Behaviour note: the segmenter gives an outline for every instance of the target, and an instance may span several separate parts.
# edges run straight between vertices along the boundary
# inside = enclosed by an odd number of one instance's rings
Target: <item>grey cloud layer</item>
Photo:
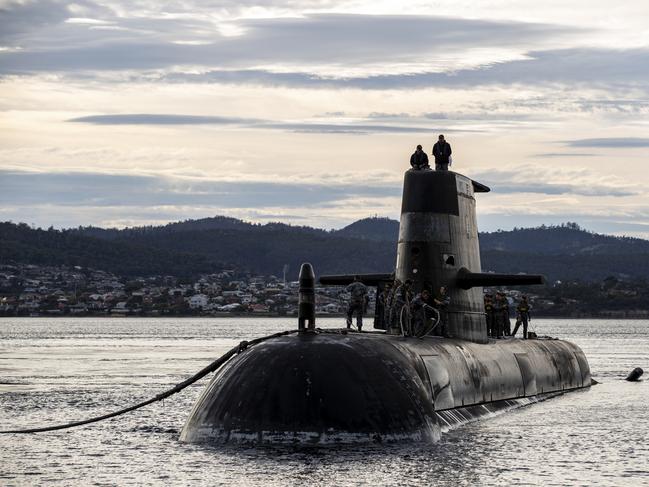
[[[516,44],[518,50],[546,39],[569,34],[569,29],[548,25],[421,16],[389,16],[328,14],[286,19],[243,20],[236,23],[236,27],[243,30],[243,35],[223,37],[213,24],[199,20],[153,19],[145,20],[121,19],[110,25],[126,30],[97,30],[96,26],[61,24],[47,35],[26,35],[15,40],[24,47],[22,51],[5,53],[0,56],[0,66],[3,72],[89,70],[156,69],[179,65],[237,68],[243,69],[266,64],[314,65],[335,63],[344,66],[430,61],[433,72],[440,69],[435,60],[444,58],[450,52],[471,48],[509,48]],[[203,45],[173,44],[173,39],[180,40],[198,40],[210,43]]]
[[[586,170],[563,171],[560,169],[554,174],[541,166],[535,165],[526,165],[511,169],[494,169],[484,173],[478,172],[473,175],[474,179],[490,186],[498,193],[514,194],[519,193],[531,193],[551,195],[562,195],[567,194],[585,196],[605,196],[622,197],[642,195],[645,189],[630,185],[626,182],[607,181],[602,182],[593,178],[593,174]]]
[[[174,178],[151,175],[123,175],[73,172],[65,173],[53,173],[0,170],[0,204],[6,206],[35,206],[42,205],[107,207],[112,206],[178,206],[205,205],[226,208],[285,208],[322,207],[340,204],[349,199],[399,197],[401,192],[400,181],[377,183],[357,183],[342,182],[332,175],[322,182],[244,181],[223,181],[204,179]],[[576,194],[588,196],[628,196],[639,194],[632,188],[598,184],[567,184],[538,181],[522,184],[517,179],[521,172],[504,170],[475,175],[476,179],[492,186],[499,193],[509,193]]]
[[[321,123],[305,122],[301,123],[232,117],[183,115],[175,114],[117,114],[115,115],[97,115],[81,117],[69,120],[67,122],[86,123],[101,125],[214,125],[261,129],[267,129],[314,133],[339,133],[356,134],[379,133],[426,133],[437,132],[442,129],[427,126],[367,123],[358,122],[348,123]],[[444,129],[448,132],[455,132],[458,130]]]
[[[0,204],[8,206],[47,205],[76,206],[122,206],[207,205],[228,208],[248,207],[253,208],[289,207],[295,208],[319,205],[355,197],[382,197],[399,196],[400,186],[370,186],[347,184],[331,184],[263,182],[194,180],[143,175],[114,175],[94,173],[38,173],[0,170]]]
[[[333,174],[324,183],[274,182],[228,182],[141,175],[116,175],[74,172],[66,173],[40,173],[0,170],[0,220],[8,219],[48,226],[70,227],[82,224],[102,222],[106,225],[127,225],[168,222],[194,216],[208,216],[216,214],[233,214],[255,220],[274,220],[321,225],[327,220],[331,226],[341,226],[350,222],[346,216],[337,216],[341,209],[347,209],[353,200],[355,212],[375,213],[375,202],[390,198],[397,202],[401,192],[400,181],[369,184],[337,183]],[[479,219],[482,230],[576,221],[593,230],[649,234],[645,226],[637,226],[649,216],[649,209],[634,208],[634,223],[612,216],[587,216],[570,212],[530,215],[527,208],[523,214],[513,206],[509,215],[481,213]],[[492,188],[497,193],[510,193],[533,192],[553,195],[563,193],[591,196],[624,196],[633,192],[608,187],[592,185],[581,193],[576,186],[539,182],[527,185],[518,184],[511,179],[519,173],[492,172],[495,178]],[[492,183],[478,174],[479,181]],[[395,218],[398,207],[395,202],[394,213]]]
[[[49,26],[59,24],[64,21],[69,17],[69,13],[64,4],[54,1],[45,0],[38,2],[0,2],[0,41],[3,42],[11,41],[29,34],[35,30]]]
[[[72,13],[61,3],[49,0],[37,8],[35,3],[10,3],[2,13],[4,42],[22,47],[20,51],[0,51],[0,73],[11,74],[54,72],[73,74],[94,71],[131,71],[131,78],[172,82],[202,82],[310,87],[314,88],[345,87],[368,89],[404,89],[436,86],[467,87],[498,84],[581,83],[593,86],[634,85],[645,88],[649,72],[649,49],[556,49],[559,39],[574,37],[576,32],[568,27],[528,23],[420,16],[321,14],[295,18],[282,18],[229,22],[242,31],[240,36],[222,36],[218,25],[206,16],[146,17],[119,17],[108,8],[89,2],[80,2],[88,14],[105,21],[106,25],[63,23]],[[455,56],[461,59],[466,51],[478,48],[487,50],[493,48],[528,57],[520,60],[488,59],[479,66],[450,72],[441,60]],[[597,107],[584,100],[584,110],[602,107],[632,112],[648,105],[646,99],[632,101],[601,101]],[[318,70],[324,65],[343,70],[353,67],[355,75],[323,76]],[[395,74],[361,74],[370,67],[394,67]],[[201,45],[179,44],[173,41],[199,41]],[[182,10],[184,4],[173,4],[171,10]],[[419,72],[411,72],[410,64],[417,64]]]
[[[526,85],[579,83],[599,88],[614,86],[634,86],[646,90],[646,80],[649,76],[649,49],[637,49],[621,51],[602,49],[564,49],[528,53],[529,59],[498,63],[476,69],[464,69],[449,73],[431,72],[408,74],[362,76],[342,78],[328,78],[301,72],[289,72],[277,73],[256,69],[234,70],[212,70],[201,74],[173,73],[163,76],[166,81],[190,82],[245,83],[300,87],[327,88],[344,87],[366,89],[411,89],[435,87],[450,87],[467,88],[486,85],[508,85],[517,84]],[[647,100],[629,101],[624,104],[630,112],[641,106],[646,107]],[[580,110],[592,109],[594,105],[582,100]],[[614,109],[618,105],[606,105]]]
[[[208,116],[187,115],[177,114],[116,114],[114,115],[97,115],[81,117],[68,120],[68,122],[90,123],[100,125],[232,125],[253,124],[262,122],[261,120],[236,117]]]
[[[588,148],[649,148],[649,138],[627,137],[625,138],[596,138],[582,139],[567,141],[566,144],[571,147]]]

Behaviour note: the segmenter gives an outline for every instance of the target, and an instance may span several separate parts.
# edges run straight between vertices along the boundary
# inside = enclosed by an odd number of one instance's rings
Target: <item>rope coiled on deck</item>
[[[297,330],[288,330],[247,341],[242,341],[236,346],[189,378],[170,389],[144,401],[108,414],[94,417],[84,420],[46,427],[10,430],[0,430],[0,434],[20,434],[46,432],[71,428],[97,422],[119,416],[143,407],[166,398],[181,391],[210,373],[217,370],[231,358],[250,347],[270,339],[288,335],[297,332]]]

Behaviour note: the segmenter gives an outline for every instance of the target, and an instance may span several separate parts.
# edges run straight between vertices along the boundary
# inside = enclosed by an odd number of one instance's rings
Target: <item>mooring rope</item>
[[[84,420],[46,427],[10,430],[0,430],[0,434],[19,434],[45,432],[71,428],[101,421],[125,414],[166,398],[181,391],[210,373],[217,370],[231,358],[236,355],[242,352],[251,346],[258,344],[269,339],[284,336],[297,332],[297,330],[289,330],[254,339],[249,341],[242,341],[236,346],[189,378],[170,389],[155,396],[147,400],[111,413],[94,417]]]

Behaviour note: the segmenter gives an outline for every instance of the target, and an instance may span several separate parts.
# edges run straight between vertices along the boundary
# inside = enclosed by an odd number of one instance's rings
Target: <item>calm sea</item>
[[[588,357],[597,386],[471,423],[443,434],[441,441],[432,445],[382,446],[335,448],[272,448],[210,447],[180,443],[177,439],[190,408],[209,379],[203,380],[172,398],[110,421],[58,432],[18,436],[0,436],[0,485],[260,485],[266,487],[292,485],[450,485],[581,485],[624,486],[649,485],[649,380],[631,384],[622,379],[637,365],[649,372],[649,320],[534,320],[537,332],[571,340],[581,346]],[[219,319],[4,319],[0,319],[0,429],[45,425],[80,419],[113,410],[152,396],[192,374],[241,340],[295,327],[293,320],[257,318]],[[320,319],[318,327],[340,327],[341,319]]]

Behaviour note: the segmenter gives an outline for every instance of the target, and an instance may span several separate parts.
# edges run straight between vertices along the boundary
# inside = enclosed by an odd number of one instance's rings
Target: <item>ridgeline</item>
[[[135,227],[121,230],[90,227],[63,230],[30,228],[27,224],[0,223],[0,265],[15,262],[40,265],[76,265],[100,269],[124,276],[170,275],[188,277],[234,267],[246,271],[268,275],[280,275],[285,264],[295,271],[304,260],[313,263],[318,274],[358,272],[365,273],[392,271],[395,262],[398,222],[385,218],[369,218],[358,221],[342,229],[329,231],[309,227],[293,226],[280,223],[254,224],[227,217],[213,217],[158,226]],[[519,229],[480,234],[483,270],[510,273],[524,272],[544,274],[549,280],[579,280],[587,282],[600,281],[609,276],[624,278],[646,278],[649,274],[649,241],[635,238],[607,236],[588,232],[571,223],[559,226]]]

